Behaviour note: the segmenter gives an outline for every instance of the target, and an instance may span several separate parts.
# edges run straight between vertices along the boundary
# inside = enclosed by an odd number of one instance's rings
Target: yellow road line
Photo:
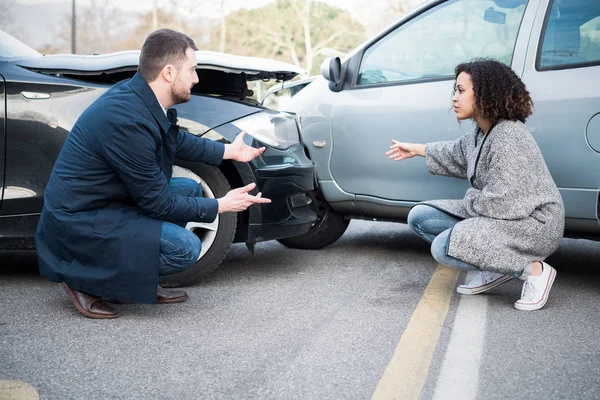
[[[34,387],[24,382],[15,380],[0,380],[0,400],[39,400],[39,395]]]
[[[436,345],[449,308],[450,301],[455,290],[460,271],[442,265],[438,265],[400,340],[398,345],[373,395],[371,400],[408,399],[418,399],[425,382]]]

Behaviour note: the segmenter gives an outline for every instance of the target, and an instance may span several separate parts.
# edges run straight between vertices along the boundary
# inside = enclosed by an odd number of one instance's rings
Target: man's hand
[[[390,150],[384,154],[391,159],[397,161],[402,160],[407,158],[411,158],[417,155],[425,157],[425,151],[426,145],[422,144],[408,143],[402,143],[392,139],[392,145],[390,146]]]
[[[237,135],[234,141],[230,144],[225,144],[225,149],[223,159],[231,159],[237,161],[244,162],[248,162],[252,160],[260,155],[265,151],[265,147],[258,148],[254,148],[245,144],[243,139],[247,132],[243,131]]]
[[[248,194],[248,192],[255,188],[256,184],[254,182],[243,187],[234,189],[228,192],[224,197],[217,199],[218,203],[218,213],[231,212],[238,212],[246,210],[250,205],[258,203],[271,203],[271,200],[267,198],[263,198],[260,192],[255,196]]]

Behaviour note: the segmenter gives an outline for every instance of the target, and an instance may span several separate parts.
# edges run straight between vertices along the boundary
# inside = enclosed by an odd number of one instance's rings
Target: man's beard
[[[188,89],[184,86],[178,82],[176,82],[172,89],[171,97],[172,97],[173,104],[178,104],[186,102],[190,100],[191,100],[191,96],[190,89]]]

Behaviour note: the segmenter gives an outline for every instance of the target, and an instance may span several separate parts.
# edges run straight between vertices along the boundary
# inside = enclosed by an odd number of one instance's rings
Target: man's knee
[[[199,238],[192,232],[176,225],[171,223],[164,223],[163,228],[163,232],[161,238],[161,264],[176,269],[184,269],[195,263],[199,258],[201,250],[201,243]]]
[[[176,178],[172,178],[170,186],[171,190],[175,193],[183,196],[194,197],[202,197],[202,190],[198,182],[190,178],[180,177]]]
[[[189,192],[190,190],[190,196],[193,197],[201,197],[202,195],[202,190],[198,182],[195,181],[191,179],[189,179],[190,183]]]
[[[192,231],[186,231],[190,233],[186,236],[186,240],[182,242],[183,247],[182,256],[182,261],[186,262],[188,266],[196,262],[200,256],[201,250],[201,243],[199,238]]]

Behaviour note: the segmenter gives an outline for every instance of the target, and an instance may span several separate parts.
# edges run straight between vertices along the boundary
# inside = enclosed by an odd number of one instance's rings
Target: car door
[[[4,188],[4,183],[5,147],[5,135],[6,117],[5,115],[6,111],[5,88],[5,84],[4,77],[0,74],[0,209],[1,211]]]
[[[476,57],[493,57],[511,66],[515,45],[519,36],[528,37],[532,26],[521,21],[533,20],[537,1],[528,1],[452,0],[434,2],[378,37],[348,60],[348,72],[353,74],[351,84],[338,93],[332,115],[331,131],[333,146],[330,162],[330,170],[334,180],[345,191],[356,195],[357,200],[376,202],[389,200],[411,202],[437,198],[461,198],[468,183],[464,180],[433,176],[426,171],[425,159],[419,158],[392,163],[383,153],[389,149],[391,139],[407,142],[425,143],[444,140],[454,140],[473,128],[471,122],[457,123],[451,103],[454,80],[454,69],[459,63],[468,61]],[[532,17],[523,19],[527,12]]]
[[[44,191],[55,161],[74,123],[85,108],[95,100],[104,90],[80,86],[64,80],[19,70],[22,75],[19,79],[9,79],[6,86],[7,100],[7,119],[5,174],[5,189],[1,215],[20,215],[39,214],[43,206]],[[23,82],[25,76],[31,80]]]
[[[598,190],[600,186],[600,82],[600,2],[596,0],[572,0],[568,1],[544,0],[537,16],[532,35],[532,42],[528,50],[523,75],[523,79],[534,101],[534,113],[527,124],[543,152],[547,164],[561,192],[565,205],[567,228],[582,231],[598,229],[597,217]]]

